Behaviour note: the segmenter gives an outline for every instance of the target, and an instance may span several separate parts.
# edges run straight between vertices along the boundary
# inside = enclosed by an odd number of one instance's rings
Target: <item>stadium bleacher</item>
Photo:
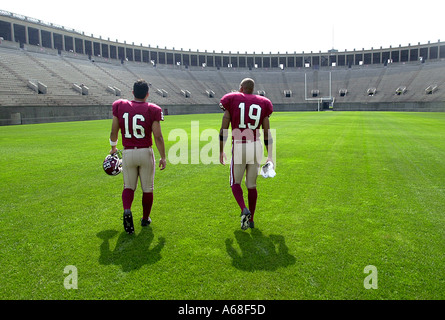
[[[395,53],[396,64],[388,58],[390,53],[382,49],[375,63],[367,64],[362,61],[348,60],[343,65],[339,55],[335,65],[328,65],[326,59],[295,60],[288,58],[292,67],[273,67],[275,58],[264,57],[245,60],[259,62],[261,67],[254,67],[249,64],[244,67],[224,67],[216,66],[218,56],[209,65],[173,63],[166,52],[165,59],[150,63],[143,51],[138,62],[131,55],[129,59],[118,58],[114,59],[67,50],[63,50],[16,42],[2,39],[0,43],[0,124],[30,123],[39,122],[31,117],[63,122],[63,116],[54,111],[53,107],[69,109],[61,111],[69,120],[76,119],[77,111],[66,111],[81,106],[92,106],[105,110],[92,112],[99,118],[110,117],[109,109],[114,100],[121,98],[132,99],[131,87],[134,81],[141,78],[150,83],[151,91],[149,100],[168,110],[169,114],[177,114],[203,112],[219,112],[218,101],[225,93],[237,90],[241,80],[246,77],[252,77],[256,83],[256,92],[271,99],[277,111],[320,110],[319,103],[329,99],[331,105],[323,105],[321,109],[340,110],[398,110],[421,111],[445,111],[445,63],[444,54],[434,46],[430,50],[430,59],[414,59],[402,62]],[[369,54],[354,54],[366,62],[371,62]],[[237,66],[239,61],[223,57],[224,62],[235,62]],[[412,52],[425,53],[425,48],[420,47]],[[28,114],[26,107],[32,107],[33,115]],[[80,114],[78,120],[92,117]],[[313,65],[315,60],[327,63]],[[38,91],[38,84],[44,89]],[[308,67],[301,65],[304,60]],[[46,112],[45,107],[52,109]],[[346,53],[345,57],[353,56]]]
[[[214,104],[214,100],[205,91],[212,90],[217,98],[238,87],[241,78],[251,77],[256,80],[256,89],[265,91],[269,97],[277,103],[304,102],[304,82],[305,74],[309,75],[308,90],[317,90],[328,85],[326,74],[320,81],[320,74],[332,72],[332,95],[339,95],[339,89],[346,89],[348,94],[343,97],[348,102],[367,102],[366,90],[371,87],[376,87],[379,92],[378,102],[392,102],[401,97],[394,97],[397,88],[403,86],[407,88],[407,94],[402,96],[407,101],[445,100],[444,94],[437,91],[444,81],[445,62],[438,61],[421,64],[400,64],[388,66],[374,66],[320,70],[291,69],[283,70],[258,70],[237,69],[217,70],[213,68],[185,68],[158,65],[154,67],[149,64],[135,62],[117,63],[104,63],[87,60],[31,52],[0,47],[0,80],[2,96],[33,95],[33,91],[27,88],[27,81],[40,81],[48,86],[48,95],[54,98],[66,96],[70,97],[79,95],[72,89],[72,83],[85,84],[90,90],[89,98],[75,103],[90,104],[108,104],[115,99],[114,95],[107,91],[108,86],[121,88],[123,98],[131,98],[131,85],[135,79],[143,78],[150,82],[154,89],[163,89],[170,93],[167,98],[158,101],[169,104]],[[294,100],[288,102],[282,93],[286,90],[302,93],[293,96]],[[425,96],[425,89],[430,86],[435,86],[437,95]],[[186,102],[180,90],[187,90],[192,93]],[[0,105],[13,105],[5,99],[0,99]],[[59,104],[73,104],[69,101],[60,101]]]

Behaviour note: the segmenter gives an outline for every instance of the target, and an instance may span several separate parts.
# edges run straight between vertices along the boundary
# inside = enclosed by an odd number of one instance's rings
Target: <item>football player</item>
[[[152,133],[154,138],[156,146],[160,154],[159,166],[160,170],[164,170],[166,166],[165,146],[161,128],[160,121],[164,121],[162,110],[159,106],[146,102],[149,95],[149,87],[146,81],[142,80],[137,80],[133,86],[133,91],[134,99],[131,101],[123,99],[119,99],[113,103],[112,108],[113,117],[110,138],[110,143],[111,147],[110,154],[114,154],[117,150],[118,136],[119,129],[121,131],[122,143],[124,149],[122,153],[122,168],[124,184],[124,188],[122,194],[122,200],[124,212],[124,228],[126,232],[130,234],[134,232],[133,218],[131,208],[134,197],[134,193],[139,179],[143,193],[142,199],[143,211],[141,222],[141,226],[148,226],[151,222],[150,214],[153,202],[154,175],[155,173],[155,159],[152,147]]]
[[[230,165],[230,183],[233,194],[241,210],[241,227],[244,231],[248,228],[254,228],[254,215],[258,196],[256,184],[259,169],[263,153],[263,146],[260,140],[260,127],[264,133],[264,143],[266,147],[268,157],[267,161],[272,161],[272,137],[270,131],[270,125],[269,118],[273,111],[273,105],[269,99],[258,95],[253,94],[255,85],[254,80],[247,78],[240,83],[239,92],[234,92],[224,95],[220,101],[220,106],[224,113],[220,133],[220,163],[225,165],[226,156],[224,152],[224,147],[228,134],[229,125],[231,125],[232,131],[232,157]],[[246,207],[241,186],[241,182],[244,176],[245,173],[245,182],[248,192],[248,208]]]

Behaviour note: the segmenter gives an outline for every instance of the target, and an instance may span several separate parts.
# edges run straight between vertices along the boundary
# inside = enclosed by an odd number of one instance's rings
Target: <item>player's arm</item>
[[[262,126],[264,133],[264,144],[266,148],[268,157],[267,160],[273,162],[272,157],[273,159],[273,142],[272,135],[270,131],[270,122],[269,117],[266,117],[263,119]]]
[[[117,117],[115,116],[113,116],[112,122],[112,126],[110,136],[110,143],[111,147],[110,154],[113,154],[118,151],[117,150],[118,135],[119,129],[119,121]]]
[[[222,121],[222,123],[219,136],[220,140],[220,163],[224,165],[225,165],[226,156],[224,152],[224,146],[226,142],[228,135],[228,130],[230,123],[231,117],[230,119],[230,114],[228,110],[225,110]]]
[[[165,145],[164,140],[161,129],[160,122],[158,121],[154,121],[152,125],[152,130],[156,146],[160,154],[161,158],[159,162],[159,166],[161,170],[164,170],[166,166]]]

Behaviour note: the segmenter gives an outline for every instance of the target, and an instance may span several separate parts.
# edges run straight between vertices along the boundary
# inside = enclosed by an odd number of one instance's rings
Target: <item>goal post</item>
[[[314,87],[310,91],[312,96],[308,97],[308,76],[305,72],[304,86],[305,94],[305,101],[312,101],[317,102],[318,108],[317,106],[317,111],[320,111],[324,109],[324,103],[329,103],[329,109],[333,109],[334,102],[334,98],[332,95],[332,73],[328,71],[327,88],[325,82],[321,84],[318,75],[319,73],[317,72],[316,82],[314,79]],[[328,89],[328,96],[323,96],[323,89],[320,96],[320,88]],[[324,84],[324,88],[323,85]]]

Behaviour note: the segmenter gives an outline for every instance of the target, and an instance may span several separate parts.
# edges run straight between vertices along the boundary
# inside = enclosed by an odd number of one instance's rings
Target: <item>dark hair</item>
[[[244,78],[246,79],[243,79],[240,85],[241,86],[243,87],[244,92],[248,94],[252,94],[254,90],[255,83],[253,79],[249,78]]]
[[[135,82],[133,86],[134,97],[138,99],[144,99],[146,96],[149,90],[149,87],[146,81],[142,79],[140,79]]]

